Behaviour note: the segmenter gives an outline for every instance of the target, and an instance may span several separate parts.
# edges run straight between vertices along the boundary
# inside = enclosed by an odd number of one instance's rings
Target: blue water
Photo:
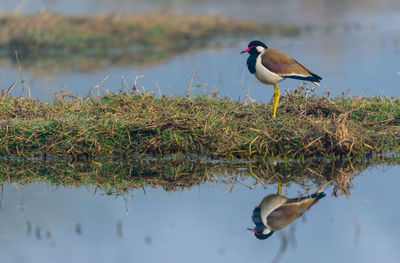
[[[245,227],[254,227],[251,218],[252,211],[266,194],[276,193],[276,186],[258,187],[252,190],[240,185],[234,187],[232,193],[228,191],[231,185],[215,184],[203,185],[184,192],[168,192],[147,188],[145,193],[141,190],[131,192],[127,199],[127,205],[122,197],[104,196],[99,193],[92,195],[85,189],[55,188],[46,185],[36,184],[19,187],[19,191],[11,184],[5,185],[2,207],[0,211],[0,258],[1,262],[153,262],[241,262],[248,261],[273,262],[285,237],[288,241],[287,248],[281,257],[281,262],[313,262],[321,259],[325,262],[398,262],[400,254],[400,236],[398,200],[399,167],[372,169],[353,179],[350,198],[331,196],[331,189],[326,190],[327,196],[314,205],[305,215],[283,230],[275,233],[268,239],[263,241],[256,239]],[[305,191],[299,187],[293,185],[282,192],[289,197],[296,197]],[[32,232],[27,235],[27,220],[32,225]],[[36,226],[40,226],[40,240],[36,234]],[[80,224],[81,234],[76,233],[76,224]],[[117,224],[123,226],[118,234]],[[45,235],[49,230],[51,237]]]
[[[269,102],[273,91],[259,83],[255,79],[246,69],[246,55],[239,52],[246,48],[249,41],[257,38],[264,41],[268,46],[280,49],[323,77],[321,88],[316,89],[319,94],[329,93],[333,96],[339,96],[349,90],[349,95],[360,96],[372,96],[381,95],[391,97],[400,97],[400,65],[400,4],[396,1],[389,1],[365,3],[360,1],[335,5],[325,1],[303,1],[296,4],[289,1],[293,7],[300,6],[297,10],[290,8],[283,1],[269,1],[265,2],[253,1],[228,10],[224,7],[227,1],[221,0],[215,3],[207,1],[200,3],[185,4],[171,3],[175,11],[202,13],[209,13],[214,10],[219,14],[270,23],[295,23],[301,26],[309,25],[313,30],[294,37],[273,36],[269,37],[255,35],[244,38],[222,42],[222,46],[211,45],[205,49],[182,54],[165,61],[148,65],[139,65],[134,61],[130,64],[121,66],[113,64],[98,68],[83,68],[78,63],[66,69],[62,67],[40,68],[25,67],[22,58],[23,76],[31,90],[32,97],[51,101],[55,92],[64,89],[71,91],[74,95],[85,96],[91,88],[108,76],[107,80],[102,87],[110,91],[119,92],[122,77],[131,84],[137,75],[145,75],[139,80],[146,90],[154,90],[156,94],[177,95],[184,95],[193,75],[198,75],[194,83],[201,88],[195,88],[193,93],[210,92],[217,91],[222,97],[227,96],[237,99],[243,99],[248,91],[251,98],[263,102]],[[30,1],[21,12],[36,12],[41,4],[50,3],[53,11],[68,13],[105,13],[108,1],[50,1],[46,2]],[[0,63],[0,87],[6,89],[15,81],[21,80],[20,74],[16,65],[9,62]],[[151,1],[146,4],[139,0],[134,9],[131,2],[120,0],[115,8],[120,7],[120,12],[137,13],[143,8],[149,11],[170,3],[163,1]],[[300,83],[294,80],[286,80],[280,85],[283,90],[296,88]],[[3,10],[11,10],[16,7],[11,2],[5,1]],[[268,14],[263,16],[260,12],[259,4],[266,7]],[[22,90],[18,85],[14,90],[13,95],[19,95]],[[28,96],[26,89],[23,96]]]

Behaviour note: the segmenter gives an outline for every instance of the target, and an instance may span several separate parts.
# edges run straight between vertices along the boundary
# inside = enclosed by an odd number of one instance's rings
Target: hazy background
[[[230,1],[226,0],[208,1],[100,1],[91,0],[83,1],[72,0],[42,1],[36,0],[16,2],[1,0],[0,9],[4,12],[33,13],[46,11],[69,14],[101,14],[113,12],[129,15],[145,12],[165,12],[183,14],[205,14],[222,15],[239,19],[275,24],[295,24],[307,29],[300,35],[291,37],[273,36],[268,37],[255,35],[237,39],[218,39],[218,45],[210,45],[205,49],[193,51],[151,64],[142,65],[135,62],[123,65],[108,63],[104,66],[86,68],[78,64],[65,68],[60,64],[48,68],[36,67],[23,67],[24,77],[32,90],[32,96],[40,99],[51,100],[54,92],[64,88],[78,95],[86,95],[90,88],[103,80],[106,75],[110,76],[102,88],[118,92],[121,81],[121,75],[128,81],[133,81],[137,75],[145,75],[141,82],[147,89],[161,90],[163,94],[174,95],[183,95],[195,73],[198,77],[195,82],[201,87],[198,92],[217,90],[221,96],[229,96],[235,99],[243,98],[246,90],[250,89],[250,96],[262,102],[269,102],[273,91],[256,82],[254,76],[248,73],[246,65],[246,55],[239,54],[254,37],[264,41],[270,46],[282,50],[323,77],[322,88],[317,90],[321,94],[328,90],[334,95],[340,95],[350,89],[350,95],[367,95],[400,96],[399,82],[400,60],[400,2],[395,0],[369,1],[288,0],[270,1]],[[0,67],[0,86],[8,88],[14,80],[20,79],[16,64],[7,60]],[[284,89],[293,89],[299,85],[299,81],[287,80],[280,85]]]

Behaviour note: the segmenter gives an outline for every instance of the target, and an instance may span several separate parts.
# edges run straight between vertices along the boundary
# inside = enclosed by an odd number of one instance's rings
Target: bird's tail
[[[323,191],[323,189],[319,189],[318,191],[311,195],[302,197],[303,198],[291,199],[293,201],[298,201],[296,202],[301,201],[305,199],[314,198],[315,198],[314,203],[326,196],[326,195]]]
[[[319,201],[317,200],[321,199],[327,195],[322,191],[318,191],[310,196],[312,197],[310,198],[315,198],[315,201]]]

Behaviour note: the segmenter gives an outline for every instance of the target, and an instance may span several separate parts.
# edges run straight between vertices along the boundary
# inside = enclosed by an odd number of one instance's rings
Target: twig
[[[23,77],[23,73],[22,66],[19,60],[18,52],[16,50],[15,52],[16,60],[18,65],[18,69],[20,76],[20,82],[22,85],[22,89],[21,93],[20,97],[21,96],[25,89],[25,86],[28,90],[28,94],[30,99],[31,97],[31,93],[30,88],[26,83],[26,82]]]
[[[97,89],[97,97],[101,97],[100,96],[99,88],[106,82],[109,77],[109,75],[106,75],[104,79],[100,82],[94,86],[90,88],[92,89],[89,90],[90,95],[91,94],[91,90],[93,89]]]
[[[15,81],[14,82],[8,89],[4,96],[4,98],[8,97],[10,93],[16,85],[16,84],[19,82]]]
[[[192,85],[195,78],[196,80],[197,76],[196,74],[193,74],[189,85],[186,93],[186,97],[189,98],[190,98],[191,91],[192,89]]]
[[[139,94],[143,93],[139,91],[137,81],[139,80],[137,79],[144,78],[144,75],[138,75],[135,77],[133,89],[134,91],[139,93]],[[142,89],[144,93],[145,91],[145,90],[142,84]]]

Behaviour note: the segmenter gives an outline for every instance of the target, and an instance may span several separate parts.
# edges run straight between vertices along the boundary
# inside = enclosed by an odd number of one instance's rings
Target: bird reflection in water
[[[291,199],[278,194],[272,194],[264,197],[260,204],[253,211],[252,220],[256,226],[253,229],[247,228],[254,233],[255,237],[261,240],[264,240],[268,238],[275,232],[284,228],[293,222],[308,210],[322,198],[326,195],[321,189],[315,193],[309,196],[300,198],[295,198]]]

